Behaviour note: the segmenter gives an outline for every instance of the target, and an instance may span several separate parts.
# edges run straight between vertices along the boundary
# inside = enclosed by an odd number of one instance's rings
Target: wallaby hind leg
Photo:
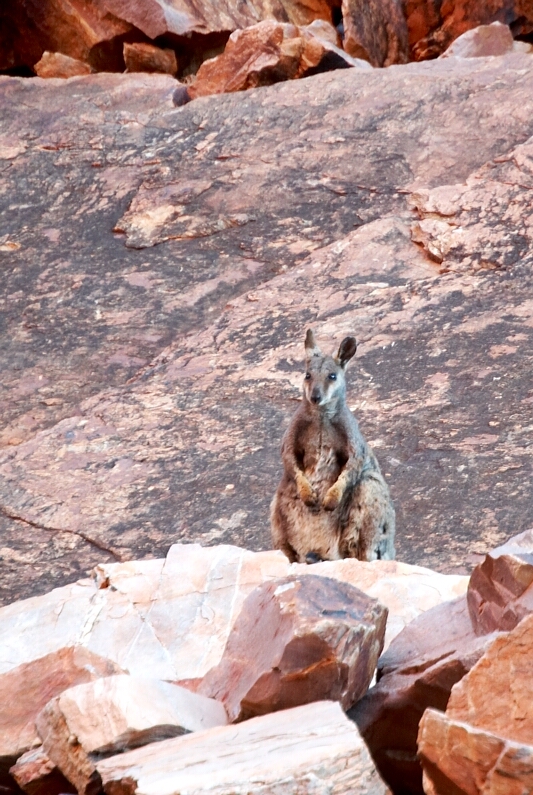
[[[288,540],[288,532],[287,521],[280,508],[277,493],[272,501],[270,510],[271,516],[271,528],[272,540],[274,549],[279,549],[284,553],[291,563],[298,562],[298,555]]]
[[[369,479],[363,481],[358,487],[349,519],[344,535],[341,551],[342,557],[355,557],[360,560],[369,561],[380,559],[391,560],[395,557],[394,539],[395,531],[395,515],[386,484],[374,479]]]

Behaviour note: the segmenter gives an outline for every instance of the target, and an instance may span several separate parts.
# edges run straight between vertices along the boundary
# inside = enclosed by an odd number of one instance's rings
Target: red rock
[[[178,67],[177,59],[174,50],[168,48],[163,49],[147,43],[124,43],[123,47],[124,59],[127,71],[132,72],[167,73],[172,75],[176,74]]]
[[[50,701],[37,717],[36,724],[43,743],[44,750],[65,776],[76,788],[79,795],[86,795],[99,789],[102,784],[95,763],[101,758],[182,734],[227,724],[227,716],[221,704],[177,686],[159,680],[122,675],[109,677],[68,689]]]
[[[45,4],[31,0],[21,0],[23,2],[10,4],[11,8],[6,11],[7,20],[12,20],[12,24],[17,27],[15,58],[18,66],[25,65],[31,68],[41,57],[44,51],[63,54],[90,64],[95,69],[106,69],[110,71],[122,71],[122,43],[121,38],[132,30],[132,26],[127,22],[113,15],[104,3],[68,2],[68,0],[51,0]]]
[[[381,775],[394,792],[422,793],[422,771],[417,756],[417,738],[419,721],[427,708],[445,709],[453,686],[468,672],[494,640],[494,635],[477,637],[472,629],[465,596],[450,602],[445,602],[427,611],[410,623],[392,642],[378,663],[378,682],[348,715],[355,720]]]
[[[82,646],[65,648],[17,667],[0,675],[0,768],[6,768],[14,764],[19,757],[33,746],[38,739],[35,723],[36,716],[50,699],[71,686],[122,672],[120,668],[109,660],[90,652]]]
[[[397,63],[408,63],[408,36],[407,27],[400,0],[343,0],[342,7],[344,30],[344,50],[355,58],[365,59],[377,68]]]
[[[404,8],[409,34],[409,43],[412,59],[421,60],[434,58],[443,53],[453,41],[466,32],[476,27],[489,25],[494,22],[502,22],[511,27],[514,36],[528,34],[533,30],[533,9],[519,0],[454,0],[454,2],[442,2],[442,0],[404,0]]]
[[[92,70],[89,64],[58,52],[53,53],[45,51],[39,61],[34,66],[35,71],[38,76],[44,78],[67,78],[90,74]]]
[[[347,709],[366,692],[372,678],[379,655],[383,646],[387,609],[352,586],[326,578],[308,575],[279,579],[259,587],[247,598],[235,623],[220,663],[205,676],[197,691],[223,702],[231,722],[323,699],[337,700]]]
[[[503,55],[513,50],[514,39],[508,26],[496,21],[489,25],[482,25],[467,31],[453,41],[441,57],[461,57],[465,58],[495,56]]]
[[[97,765],[107,795],[163,795],[167,793],[190,793],[196,795],[221,795],[231,793],[259,793],[263,795],[289,795],[319,793],[343,793],[373,795],[388,795],[388,791],[376,771],[369,754],[355,727],[346,717],[337,703],[323,701],[251,719],[234,726],[220,727],[160,742],[101,761]]]
[[[297,78],[334,68],[358,65],[350,56],[325,39],[318,38],[308,29],[300,29],[294,25],[268,21],[263,21],[251,27],[233,32],[222,55],[204,62],[200,67],[195,80],[187,89],[192,98],[213,94],[235,92]]]
[[[430,795],[447,795],[451,792],[479,795],[511,795],[531,792],[533,785],[533,680],[531,676],[531,661],[533,657],[533,616],[528,616],[512,631],[496,638],[466,676],[453,687],[445,715],[430,709],[425,713],[420,725],[418,748],[424,770],[425,790]]]
[[[58,768],[49,758],[41,746],[25,753],[18,759],[15,765],[11,767],[9,772],[20,788],[29,795],[60,795],[60,793],[75,793],[76,791],[72,784],[65,778]]]
[[[504,545],[489,552],[482,563],[477,566],[472,573],[467,592],[468,606],[473,626],[477,634],[484,634],[498,630],[508,631],[512,629],[527,615],[533,612],[533,530],[529,530],[512,538]]]

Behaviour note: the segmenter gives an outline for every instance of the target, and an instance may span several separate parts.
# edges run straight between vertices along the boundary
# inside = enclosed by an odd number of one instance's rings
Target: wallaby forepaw
[[[323,500],[322,505],[324,509],[328,511],[332,511],[336,509],[340,503],[341,495],[338,489],[334,486],[329,489],[326,494]]]
[[[317,505],[318,499],[318,494],[309,483],[305,483],[300,485],[298,492],[300,498],[304,503],[307,507],[313,507]]]

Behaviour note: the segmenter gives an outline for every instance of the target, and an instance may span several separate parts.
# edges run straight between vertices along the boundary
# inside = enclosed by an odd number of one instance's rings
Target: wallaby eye
[[[305,376],[305,380],[310,380],[311,378],[311,374],[308,372],[306,372]]]
[[[336,373],[332,373],[328,374],[328,380],[334,381],[338,378],[337,377]]]

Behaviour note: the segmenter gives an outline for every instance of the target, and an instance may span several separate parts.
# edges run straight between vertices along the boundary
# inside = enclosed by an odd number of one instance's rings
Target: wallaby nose
[[[321,399],[321,395],[320,391],[316,386],[312,391],[311,396],[311,400],[314,404],[318,404],[319,403]]]

